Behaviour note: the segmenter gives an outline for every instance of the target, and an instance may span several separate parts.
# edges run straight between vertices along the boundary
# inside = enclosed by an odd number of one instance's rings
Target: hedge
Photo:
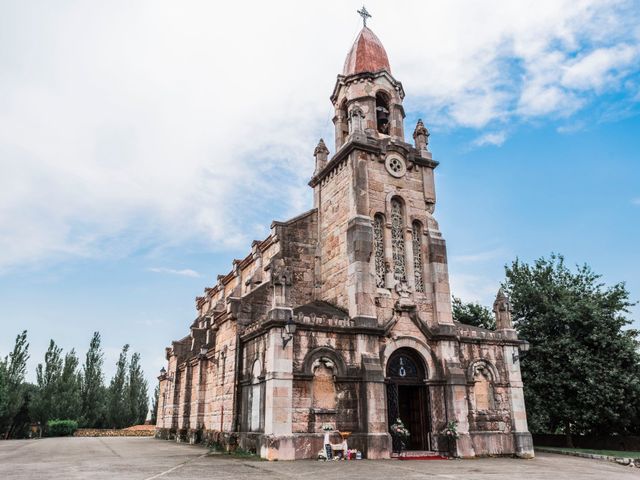
[[[47,423],[48,436],[71,436],[76,431],[78,427],[78,423],[73,420],[67,420],[56,419],[50,420]]]

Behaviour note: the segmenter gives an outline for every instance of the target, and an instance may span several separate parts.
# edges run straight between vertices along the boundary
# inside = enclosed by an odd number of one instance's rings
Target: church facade
[[[501,454],[533,457],[533,446],[527,425],[518,354],[523,346],[511,324],[508,300],[500,291],[494,305],[497,323],[495,331],[459,324],[452,319],[446,245],[434,216],[436,201],[433,170],[438,166],[428,148],[429,132],[420,120],[414,128],[412,144],[405,139],[404,88],[392,75],[386,52],[375,34],[365,25],[350,51],[330,99],[335,109],[335,153],[331,156],[322,139],[314,150],[315,168],[309,184],[314,194],[314,209],[285,222],[273,221],[268,238],[253,242],[249,255],[233,262],[233,269],[196,299],[197,315],[186,337],[172,342],[166,350],[167,367],[161,371],[156,434],[161,438],[239,446],[270,459],[314,458],[323,447],[324,428],[350,432],[349,447],[361,450],[366,458],[388,458],[398,446],[389,429],[400,418],[411,434],[405,446],[408,450],[433,451],[464,457]],[[457,430],[455,437],[445,435],[448,427]]]

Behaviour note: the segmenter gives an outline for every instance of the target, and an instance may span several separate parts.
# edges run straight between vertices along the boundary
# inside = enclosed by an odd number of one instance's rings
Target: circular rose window
[[[406,165],[404,161],[401,157],[395,156],[388,156],[385,162],[385,165],[388,172],[393,176],[399,178],[405,175],[406,171]]]

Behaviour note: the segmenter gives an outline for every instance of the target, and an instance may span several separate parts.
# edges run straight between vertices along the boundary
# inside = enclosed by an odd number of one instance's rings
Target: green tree
[[[8,356],[0,360],[0,438],[7,438],[11,435],[13,428],[13,422],[15,417],[20,411],[24,403],[24,392],[25,386],[24,381],[26,370],[26,363],[29,357],[28,351],[29,345],[27,342],[27,331],[25,330],[16,337],[13,350]]]
[[[20,409],[13,419],[13,425],[10,434],[10,438],[29,438],[31,433],[31,426],[32,420],[30,415],[31,401],[38,389],[36,385],[29,383],[24,383],[22,388],[23,396],[21,403],[22,404]]]
[[[454,320],[464,324],[480,327],[492,330],[496,330],[496,322],[493,312],[483,305],[474,302],[464,303],[460,298],[453,296],[452,299],[452,314]]]
[[[151,424],[154,425],[157,423],[157,413],[159,397],[159,384],[156,384],[152,401],[151,414]]]
[[[145,422],[148,411],[148,386],[140,365],[140,357],[139,353],[134,353],[131,358],[129,369],[129,373],[127,385],[128,407],[129,414],[128,421],[129,425],[137,425]]]
[[[40,422],[43,426],[46,425],[47,421],[55,416],[54,408],[60,381],[62,374],[64,363],[62,356],[62,349],[56,345],[53,339],[51,339],[44,360],[44,365],[40,362],[36,369],[37,385],[38,389],[32,400],[31,409],[31,415],[33,419]]]
[[[579,266],[573,271],[566,267],[562,256],[553,254],[548,259],[540,258],[531,265],[516,260],[506,268],[506,281],[504,286],[511,299],[514,323],[520,337],[530,342],[531,348],[521,362],[530,427],[533,432],[564,432],[570,445],[572,434],[597,433],[625,433],[631,429],[640,404],[640,357],[638,353],[638,331],[628,328],[630,322],[625,315],[632,304],[629,300],[629,293],[622,282],[607,288],[600,281],[600,275],[595,274],[587,265]]]
[[[122,428],[127,425],[129,417],[127,379],[129,344],[123,345],[116,367],[116,372],[110,383],[108,394],[107,418],[108,426],[112,428]]]
[[[101,338],[99,332],[94,332],[88,349],[83,367],[83,371],[81,385],[81,410],[82,414],[80,424],[83,426],[91,428],[98,428],[103,426],[105,419],[105,406],[106,389],[104,385],[103,365],[104,361],[104,355],[101,348]]]
[[[49,418],[52,418],[77,421],[81,416],[81,381],[80,374],[78,370],[79,364],[79,360],[75,353],[74,348],[70,352],[65,355],[63,368],[55,391],[51,413]]]

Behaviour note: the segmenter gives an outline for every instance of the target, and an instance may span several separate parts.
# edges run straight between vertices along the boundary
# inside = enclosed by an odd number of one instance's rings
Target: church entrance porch
[[[425,384],[426,374],[424,364],[418,353],[409,348],[402,348],[394,351],[387,364],[387,403],[389,428],[399,419],[408,430],[410,434],[409,438],[403,441],[396,436],[392,435],[394,453],[404,450],[427,451],[431,450],[430,427],[430,416],[428,388]]]

